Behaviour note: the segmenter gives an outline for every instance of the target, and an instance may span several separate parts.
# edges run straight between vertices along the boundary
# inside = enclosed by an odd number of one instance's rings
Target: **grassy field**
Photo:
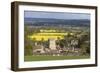
[[[25,56],[24,59],[24,61],[41,61],[54,60],[62,60],[75,59],[86,59],[91,57],[89,56]]]

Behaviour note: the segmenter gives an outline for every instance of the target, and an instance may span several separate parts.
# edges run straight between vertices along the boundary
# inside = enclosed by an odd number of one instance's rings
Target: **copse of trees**
[[[73,35],[69,34],[71,33],[69,31],[68,35],[64,36],[64,39],[60,39],[58,38],[57,42],[57,46],[59,44],[62,49],[64,47],[72,49],[73,48],[79,48],[81,50],[80,53],[82,55],[87,55],[88,54],[89,56],[90,52],[90,36],[89,32],[85,32],[77,33],[77,32]]]
[[[32,49],[34,42],[35,41],[30,40],[27,36],[33,33],[33,31],[26,26],[24,28],[24,47],[25,51],[24,49],[24,55],[32,55]]]

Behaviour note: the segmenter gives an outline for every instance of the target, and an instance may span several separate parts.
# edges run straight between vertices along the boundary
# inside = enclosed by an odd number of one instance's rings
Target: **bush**
[[[27,55],[32,55],[32,50],[33,52],[32,47],[31,45],[26,45],[28,46],[25,46],[24,54]]]

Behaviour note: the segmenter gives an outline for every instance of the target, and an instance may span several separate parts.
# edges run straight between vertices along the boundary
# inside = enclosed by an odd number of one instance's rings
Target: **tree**
[[[88,54],[89,56],[90,52],[90,37],[89,32],[84,32],[80,34],[78,47],[81,49],[81,54],[85,54],[84,55]]]
[[[32,55],[33,45],[34,41],[28,38],[28,34],[29,35],[33,33],[31,29],[27,26],[25,26],[24,29],[24,47],[25,51],[24,49],[24,55]]]

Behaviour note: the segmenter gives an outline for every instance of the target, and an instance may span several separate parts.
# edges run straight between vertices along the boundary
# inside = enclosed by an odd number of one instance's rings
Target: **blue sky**
[[[84,13],[74,13],[60,12],[46,12],[40,11],[42,12],[38,11],[24,11],[24,17],[27,18],[47,18],[60,19],[90,19],[90,14]]]

